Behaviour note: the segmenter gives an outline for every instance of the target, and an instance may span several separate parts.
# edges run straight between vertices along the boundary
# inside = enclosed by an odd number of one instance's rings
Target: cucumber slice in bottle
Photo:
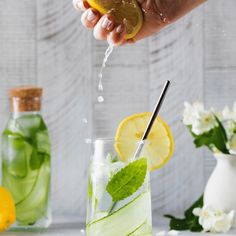
[[[87,236],[122,236],[126,236],[133,232],[141,226],[147,219],[146,211],[149,206],[150,198],[150,192],[146,192],[141,194],[132,201],[118,210],[111,214],[99,220],[92,222],[87,225]]]
[[[19,127],[21,133],[23,133],[23,136],[26,137],[32,138],[39,129],[42,121],[42,117],[39,115],[25,115],[16,119],[16,121]]]
[[[18,178],[11,175],[7,172],[7,168],[4,166],[6,166],[3,162],[3,186],[7,188],[11,193],[13,197],[15,204],[17,204],[22,201],[29,195],[33,188],[37,179],[38,174],[39,170],[34,171],[30,171],[26,177],[22,179],[23,178]]]
[[[22,225],[27,225],[35,223],[38,220],[45,215],[46,215],[48,200],[49,191],[50,177],[50,166],[48,162],[45,162],[41,167],[38,175],[37,180],[33,188],[31,193],[28,196],[28,197],[21,202],[17,204],[16,205],[17,221]]]
[[[8,135],[3,135],[3,142],[2,140],[3,145],[3,149],[2,153],[3,157],[3,161],[5,162],[7,167],[7,171],[13,176],[15,177],[22,178],[26,177],[27,173],[27,162],[32,152],[32,148],[31,145],[26,142],[22,137],[15,135],[10,134]]]
[[[40,131],[36,133],[36,138],[35,136],[37,151],[41,153],[47,153],[45,154],[50,155],[51,151],[50,143],[49,139],[49,135],[47,130],[42,130],[44,131]]]

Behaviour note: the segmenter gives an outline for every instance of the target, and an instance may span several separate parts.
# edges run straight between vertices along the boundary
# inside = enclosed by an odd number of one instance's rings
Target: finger
[[[82,11],[85,11],[90,8],[90,7],[87,1],[83,0],[73,0],[73,4],[75,9]]]
[[[113,16],[108,14],[107,14],[102,17],[101,18],[96,25],[94,29],[94,37],[99,40],[106,40],[109,33],[114,29],[115,25],[115,21]]]
[[[125,35],[126,31],[125,26],[126,25],[122,24],[118,26],[109,34],[107,39],[109,44],[118,45],[116,46],[121,45],[125,43],[123,42],[127,41],[125,39]]]
[[[82,14],[81,19],[81,21],[84,26],[88,28],[94,28],[98,21],[99,21],[100,17],[100,16],[99,12],[91,8],[87,10]]]
[[[130,38],[132,39],[128,39],[126,42],[129,44],[133,44],[136,43],[136,39],[134,38]]]

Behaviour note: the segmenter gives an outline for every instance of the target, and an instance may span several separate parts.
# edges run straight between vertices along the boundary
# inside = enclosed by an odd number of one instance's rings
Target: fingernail
[[[77,5],[77,0],[74,0],[72,1],[74,6],[76,7]]]
[[[86,8],[83,1],[80,1],[77,3],[77,7],[82,10],[86,10]]]
[[[87,15],[87,19],[88,21],[92,21],[96,19],[96,14],[91,10],[89,10]]]
[[[80,10],[80,1],[76,0],[73,0],[73,4],[76,9],[79,10]]]
[[[113,22],[107,17],[106,16],[103,20],[102,24],[102,28],[109,30],[111,29]]]
[[[120,25],[116,28],[116,32],[120,34],[121,33],[124,31],[124,25]]]

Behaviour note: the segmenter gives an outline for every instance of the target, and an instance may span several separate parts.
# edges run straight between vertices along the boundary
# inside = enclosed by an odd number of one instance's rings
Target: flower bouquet
[[[201,232],[201,231],[217,233],[223,232],[224,233],[228,232],[236,222],[235,218],[236,204],[236,190],[234,184],[236,177],[236,102],[232,109],[226,107],[221,111],[217,111],[212,108],[208,110],[205,109],[203,104],[196,102],[192,104],[185,102],[184,104],[185,108],[183,114],[183,122],[187,127],[194,139],[194,143],[197,148],[204,146],[208,147],[215,156],[217,160],[217,165],[208,182],[204,193],[190,208],[185,211],[184,218],[180,219],[170,215],[166,215],[164,216],[170,219],[170,228],[174,230],[189,230],[195,232]]]

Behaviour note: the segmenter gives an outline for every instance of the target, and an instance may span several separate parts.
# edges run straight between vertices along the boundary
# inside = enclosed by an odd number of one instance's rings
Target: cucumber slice
[[[48,162],[45,162],[41,167],[39,171],[38,177],[36,183],[28,197],[21,202],[17,204],[16,205],[17,221],[22,225],[26,225],[35,223],[38,220],[45,215],[46,215],[48,199],[49,192],[50,178],[50,166]]]
[[[39,115],[25,115],[16,119],[17,124],[19,125],[20,131],[23,135],[25,137],[32,138],[39,129],[42,119],[43,118]]]
[[[131,233],[127,236],[152,236],[152,231],[151,222],[150,220],[146,220],[146,221]]]
[[[37,151],[41,153],[46,153],[44,154],[50,155],[51,151],[49,136],[48,131],[46,130],[42,130],[44,131],[40,131],[36,133],[36,143]]]
[[[23,179],[15,177],[8,173],[7,169],[3,162],[3,180],[2,182],[4,187],[6,187],[11,193],[13,197],[15,204],[17,204],[25,199],[31,192],[34,186],[38,176],[39,170],[34,171],[30,171],[28,175]]]
[[[146,221],[148,216],[145,213],[149,207],[150,203],[150,192],[146,192],[141,194],[136,198],[132,201],[112,214],[94,222],[89,223],[87,226],[87,236],[122,236],[126,236],[133,232],[138,228]]]

